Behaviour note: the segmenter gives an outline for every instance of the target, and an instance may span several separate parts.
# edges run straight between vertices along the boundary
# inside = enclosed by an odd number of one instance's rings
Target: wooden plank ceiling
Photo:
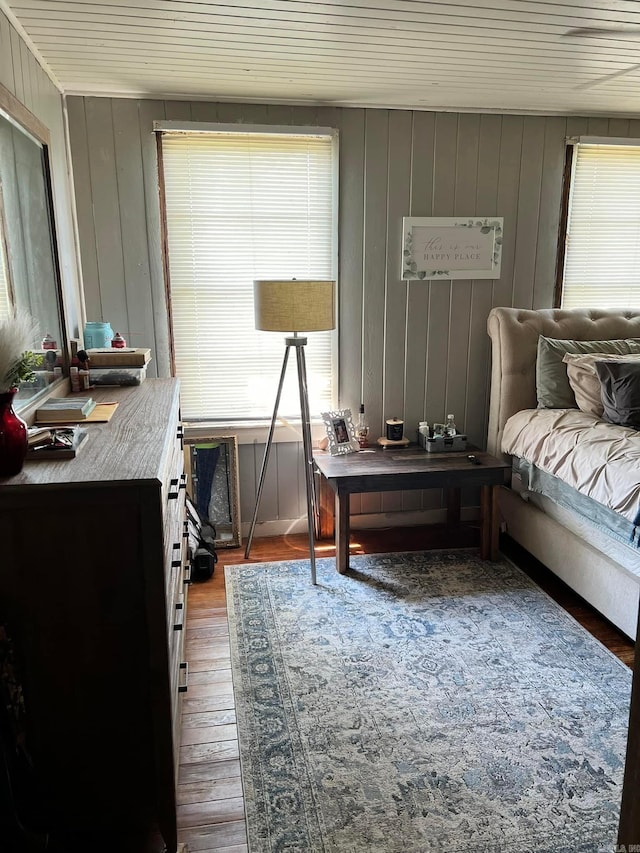
[[[442,3],[431,0],[241,0],[95,0],[0,0],[41,56],[66,93],[83,94],[409,108],[577,114],[637,115],[640,111],[640,3],[636,0],[451,0]]]

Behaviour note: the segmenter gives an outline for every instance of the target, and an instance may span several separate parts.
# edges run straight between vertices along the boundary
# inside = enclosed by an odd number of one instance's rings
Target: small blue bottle
[[[99,322],[86,322],[84,330],[84,345],[85,349],[105,348],[109,348],[114,334],[111,326],[109,322]]]

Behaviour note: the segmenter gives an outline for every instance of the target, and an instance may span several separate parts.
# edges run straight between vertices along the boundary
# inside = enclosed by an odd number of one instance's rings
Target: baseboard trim
[[[352,516],[350,524],[352,530],[363,529],[378,529],[388,527],[409,527],[433,524],[440,524],[446,522],[446,509],[442,508],[433,510],[362,514]],[[254,538],[307,533],[307,523],[306,516],[297,519],[273,520],[258,523],[255,529]],[[461,520],[465,522],[474,521],[480,518],[480,507],[461,507]],[[243,539],[248,536],[251,524],[248,522],[241,525]]]

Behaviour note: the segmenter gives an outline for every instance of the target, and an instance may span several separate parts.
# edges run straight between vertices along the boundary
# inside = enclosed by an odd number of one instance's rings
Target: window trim
[[[574,173],[576,166],[576,152],[578,144],[590,145],[629,146],[640,147],[640,138],[634,137],[592,136],[585,135],[579,136],[566,137],[565,160],[563,172],[557,249],[555,282],[553,296],[553,309],[561,309],[564,283],[568,229],[569,212]]]
[[[556,260],[555,280],[553,298],[553,308],[559,309],[561,305],[564,282],[564,275],[567,245],[569,209],[570,192],[575,158],[575,143],[567,141],[565,152],[565,160],[563,170],[562,194],[561,198]]]
[[[315,136],[330,136],[337,139],[339,135],[339,129],[321,126],[283,125],[231,123],[156,120],[153,124],[153,129],[155,133],[168,132],[183,132],[188,134],[197,133],[247,133]]]
[[[156,147],[162,260],[166,316],[168,328],[170,372],[176,377],[175,348],[172,330],[171,290],[168,245],[168,228],[162,146],[162,132],[193,134],[198,133],[250,133],[319,136],[330,137],[334,162],[334,176],[332,217],[334,229],[332,267],[336,290],[336,306],[335,327],[332,331],[331,340],[333,405],[334,409],[340,397],[339,343],[340,327],[339,234],[340,151],[339,146],[340,132],[338,128],[322,126],[253,124],[210,122],[198,122],[183,120],[153,120],[153,127]],[[208,424],[210,428],[232,430],[245,434],[240,443],[256,442],[256,433],[270,424],[271,416],[263,419],[250,418],[246,420],[228,419],[214,420],[210,418],[189,421],[195,426]],[[301,418],[278,418],[274,434],[274,441],[295,441],[291,431],[298,433]],[[321,438],[322,421],[312,418],[311,427],[314,441]],[[274,377],[274,401],[278,378]]]

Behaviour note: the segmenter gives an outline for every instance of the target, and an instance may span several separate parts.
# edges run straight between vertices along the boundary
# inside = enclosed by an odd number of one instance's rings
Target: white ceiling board
[[[406,108],[624,115],[640,115],[640,3],[635,0],[566,0],[562,3],[527,0],[454,0],[446,3],[423,0],[371,0],[367,3],[338,0],[269,0],[212,2],[208,0],[104,0],[92,3],[76,0],[0,0],[23,29],[66,93],[82,94],[376,106]]]

